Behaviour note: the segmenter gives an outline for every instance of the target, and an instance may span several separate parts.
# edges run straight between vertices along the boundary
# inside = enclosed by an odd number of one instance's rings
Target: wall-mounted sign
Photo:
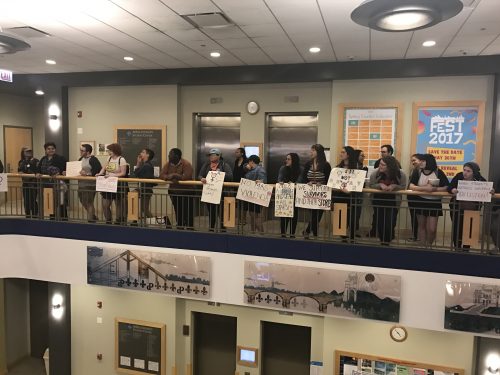
[[[11,82],[13,82],[13,75],[12,71],[4,70],[0,69],[0,81]]]

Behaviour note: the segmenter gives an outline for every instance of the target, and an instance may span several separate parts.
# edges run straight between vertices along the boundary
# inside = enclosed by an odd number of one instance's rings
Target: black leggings
[[[280,218],[280,225],[281,233],[282,235],[289,234],[294,236],[296,232],[296,230],[298,219],[298,208],[294,206],[293,216],[292,218],[284,217]],[[290,230],[288,233],[287,230],[290,225]]]

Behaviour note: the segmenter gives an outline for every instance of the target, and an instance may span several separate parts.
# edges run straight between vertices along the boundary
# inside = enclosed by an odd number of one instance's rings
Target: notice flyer
[[[225,178],[225,172],[215,171],[209,171],[206,177],[206,182],[203,186],[201,201],[207,203],[216,204],[220,204],[222,194],[224,178]]]

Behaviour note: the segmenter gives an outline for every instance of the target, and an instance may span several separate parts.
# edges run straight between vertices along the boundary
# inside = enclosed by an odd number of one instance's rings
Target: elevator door
[[[262,329],[262,375],[310,375],[311,331],[310,327],[292,325],[268,322],[262,322],[261,331]]]
[[[237,318],[228,316],[194,312],[193,317],[194,328],[193,333],[193,375],[234,375],[236,368],[236,352]]]
[[[234,155],[236,148],[240,147],[240,128],[241,118],[240,114],[195,114],[195,126],[198,134],[197,155],[197,162],[195,172],[197,177],[201,166],[207,160],[207,152],[212,148],[219,148],[225,161],[233,168],[235,158]]]
[[[302,113],[298,114],[267,114],[267,162],[266,166],[268,179],[269,184],[277,182],[278,173],[280,168],[283,164],[287,154],[293,152],[297,153],[300,158],[300,164],[303,166],[310,158],[310,146],[317,143],[318,132],[317,128],[318,118],[318,113]]]

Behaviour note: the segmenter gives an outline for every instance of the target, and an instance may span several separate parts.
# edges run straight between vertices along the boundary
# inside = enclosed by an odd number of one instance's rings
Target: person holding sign
[[[296,153],[290,153],[286,155],[286,156],[284,165],[280,167],[278,174],[278,183],[301,183],[302,167],[301,169],[299,155]],[[284,217],[280,218],[280,225],[281,237],[286,237],[288,228],[290,225],[290,231],[289,233],[291,238],[295,238],[295,234],[297,225],[298,217],[298,208],[294,206],[293,211],[293,218],[288,218]]]
[[[373,203],[376,220],[376,230],[382,245],[389,245],[394,238],[394,230],[396,225],[398,210],[400,203],[401,197],[394,194],[390,194],[390,192],[405,189],[407,184],[407,178],[405,174],[399,167],[398,161],[392,156],[385,156],[380,159],[379,166],[371,175],[369,184],[370,188],[380,190],[383,192],[373,194]]]
[[[245,168],[249,171],[245,175],[245,179],[254,181],[257,183],[267,183],[267,175],[265,170],[260,164],[260,158],[256,155],[251,155],[248,159],[247,167]],[[257,231],[260,233],[264,233],[261,212],[261,206],[253,203],[246,203],[246,209],[249,213],[251,226],[251,231],[255,233]]]
[[[116,215],[116,224],[125,224],[127,215],[127,201],[126,193],[128,190],[128,186],[127,182],[118,182],[118,189],[116,193],[106,192],[101,192],[102,197],[103,213],[107,224],[112,224],[112,218],[111,205],[114,200],[115,201]],[[122,157],[122,147],[117,143],[112,143],[107,146],[107,149],[109,157],[107,162],[97,176],[124,178],[128,175],[128,164],[124,157]]]
[[[306,163],[301,177],[301,181],[310,184],[325,185],[329,177],[332,168],[326,158],[324,147],[320,144],[313,144],[310,151],[311,160]],[[308,239],[311,232],[312,231],[314,237],[317,237],[318,233],[318,226],[323,214],[323,210],[310,210],[310,220],[306,228],[303,233],[305,239]]]
[[[94,222],[98,219],[95,213],[94,201],[96,193],[96,184],[95,180],[78,180],[78,195],[80,202],[86,211],[87,213],[87,218],[88,222]],[[80,156],[79,160],[81,163],[81,167],[80,176],[95,176],[103,168],[100,162],[92,153],[94,148],[89,144],[82,144],[80,147]]]
[[[419,230],[419,240],[426,246],[432,246],[436,236],[438,217],[443,216],[441,198],[441,196],[423,195],[415,197],[417,219]],[[410,181],[409,188],[414,191],[425,192],[423,193],[442,192],[447,191],[449,183],[445,173],[437,167],[436,158],[431,154],[423,154],[420,160],[420,169],[413,172]]]
[[[352,241],[355,235],[356,227],[356,210],[360,208],[356,206],[357,197],[362,193],[352,193],[346,190],[341,191],[335,191],[333,194],[333,199],[334,203],[347,203],[347,218],[349,229],[349,237]],[[337,168],[352,169],[360,169],[358,157],[354,149],[350,146],[344,146],[340,152],[340,163],[336,166]]]
[[[216,148],[209,149],[208,155],[209,160],[202,165],[199,172],[198,178],[203,184],[207,183],[206,177],[209,171],[216,171],[225,172],[224,181],[229,183],[233,178],[232,170],[229,164],[226,163],[223,159],[220,149]],[[215,231],[217,222],[219,222],[221,230],[225,230],[222,222],[221,207],[220,203],[216,204],[206,203],[209,214],[209,231]]]
[[[456,249],[462,248],[467,249],[471,247],[467,245],[462,245],[463,224],[464,218],[464,211],[469,210],[478,211],[481,207],[481,202],[471,201],[459,201],[455,198],[458,193],[458,187],[459,181],[487,181],[480,173],[480,168],[478,164],[474,162],[466,162],[463,167],[463,172],[460,172],[454,176],[448,187],[448,192],[454,195],[450,202],[450,215],[453,223],[452,236],[452,240]]]

